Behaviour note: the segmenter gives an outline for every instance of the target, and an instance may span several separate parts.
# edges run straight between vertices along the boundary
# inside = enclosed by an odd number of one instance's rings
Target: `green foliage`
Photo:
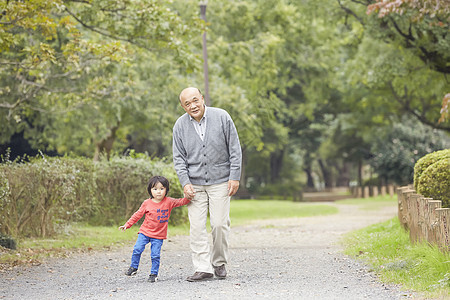
[[[419,176],[418,171],[413,168],[419,164],[415,164],[420,158],[429,153],[450,146],[450,140],[448,136],[409,118],[403,118],[401,123],[394,123],[391,127],[385,126],[374,129],[371,138],[371,151],[373,155],[370,162],[378,176],[387,182],[396,183],[400,185],[405,185],[413,182],[413,177]]]
[[[12,238],[8,236],[6,236],[0,233],[0,246],[6,248],[14,250],[16,250],[17,246],[17,242]]]
[[[403,122],[402,116],[408,115],[429,126],[449,131],[448,122],[437,123],[442,97],[448,90],[447,74],[450,49],[448,22],[437,19],[448,12],[448,6],[430,9],[423,1],[390,1],[376,2],[321,0],[290,1],[286,0],[225,1],[209,0],[206,23],[199,19],[198,1],[110,0],[84,1],[3,1],[0,5],[0,118],[2,122],[0,144],[8,143],[15,133],[22,133],[33,148],[98,158],[102,151],[109,155],[131,149],[158,157],[171,156],[170,133],[175,120],[183,112],[176,99],[182,88],[193,85],[203,88],[201,32],[207,32],[210,94],[212,105],[226,109],[234,119],[244,151],[245,171],[241,186],[257,190],[266,185],[281,184],[288,187],[307,181],[308,187],[346,185],[351,181],[363,182],[363,166],[370,162],[383,180],[402,182],[410,181],[412,163],[419,156],[439,148],[429,147],[429,139],[417,139],[411,148],[409,139],[399,141],[406,151],[400,151],[391,135],[382,135],[393,124]],[[380,11],[380,17],[366,12],[386,8],[387,3],[394,10]]]
[[[154,98],[150,101],[147,93],[152,90],[151,95],[156,95],[158,89],[168,88],[161,81],[172,79],[176,76],[153,76],[161,61],[170,62],[169,70],[194,70],[200,61],[185,44],[194,35],[198,36],[201,22],[198,17],[183,20],[169,3],[154,0],[112,1],[107,0],[87,1],[36,0],[32,1],[3,1],[1,5],[0,42],[0,82],[0,117],[3,121],[0,136],[0,143],[8,142],[14,133],[21,131],[34,148],[57,151],[61,154],[74,153],[92,157],[95,152],[110,152],[117,138],[119,142],[117,148],[122,149],[127,142],[127,135],[138,129],[141,121],[152,124],[157,123],[148,120],[153,112],[148,106],[167,100],[169,96],[160,99]]]
[[[425,170],[431,165],[442,159],[449,158],[450,158],[450,149],[443,149],[445,150],[436,151],[432,153],[430,153],[422,157],[418,160],[414,166],[414,186],[416,190],[418,189],[419,181],[420,178]]]
[[[421,194],[426,197],[432,198],[435,200],[442,200],[442,207],[446,208],[450,208],[450,157],[447,158],[444,158],[437,161],[426,168],[418,180],[417,191],[420,195]]]
[[[95,172],[96,184],[98,192],[96,197],[98,210],[90,217],[90,223],[94,225],[111,225],[116,224],[121,221],[126,221],[140,206],[144,200],[149,198],[147,190],[148,181],[151,176],[158,175],[162,175],[169,179],[170,185],[170,195],[176,198],[183,197],[182,189],[171,164],[150,159],[142,155],[137,155],[137,157],[115,157],[108,161],[103,161],[96,163]],[[186,221],[186,216],[183,212],[183,208],[175,208],[172,212],[169,222],[172,224],[179,224]]]
[[[0,176],[7,187],[5,196],[0,208],[0,215],[2,219],[0,232],[14,236],[50,236],[54,234],[60,224],[76,220],[89,212],[92,208],[92,191],[87,190],[92,184],[89,178],[93,170],[91,162],[87,162],[80,159],[64,159],[44,157],[40,159],[33,159],[31,163],[12,162],[0,165]]]
[[[35,236],[45,237],[55,235],[71,222],[80,221],[89,222],[99,225],[116,225],[129,218],[144,200],[148,198],[147,187],[148,179],[153,175],[160,174],[167,177],[171,183],[170,196],[175,197],[182,197],[182,190],[171,164],[161,161],[154,161],[144,155],[135,155],[136,158],[129,157],[115,158],[111,162],[103,161],[95,163],[91,160],[84,158],[53,158],[45,157],[31,159],[31,162],[6,162],[0,165],[0,194],[1,198],[0,207],[0,232],[14,237]],[[175,208],[169,221],[172,225],[186,222],[186,211],[182,208]]]
[[[343,240],[345,247],[345,253],[356,257],[371,265],[380,278],[387,283],[400,284],[406,289],[411,289],[420,292],[426,292],[431,298],[448,295],[450,292],[449,277],[450,271],[450,253],[442,251],[436,247],[425,244],[417,244],[411,245],[409,234],[401,227],[397,217],[396,219],[373,225],[363,229],[347,234]]]

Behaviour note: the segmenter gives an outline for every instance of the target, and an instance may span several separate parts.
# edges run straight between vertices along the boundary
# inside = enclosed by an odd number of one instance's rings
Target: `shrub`
[[[449,158],[450,158],[450,149],[444,149],[446,150],[442,150],[431,153],[424,156],[418,160],[414,167],[414,186],[416,190],[418,192],[418,188],[419,180],[423,173],[429,166],[442,159]]]
[[[442,207],[450,207],[450,158],[444,158],[432,164],[425,169],[419,179],[417,187],[417,192],[427,197],[442,201]]]
[[[148,179],[153,175],[162,175],[168,178],[171,184],[170,196],[177,198],[182,197],[183,192],[171,163],[153,160],[143,155],[134,157],[116,157],[109,161],[103,161],[96,163],[86,158],[70,158],[64,157],[52,158],[44,157],[32,158],[30,162],[8,161],[0,164],[0,233],[14,237],[52,236],[71,222],[77,221],[86,222],[97,225],[112,225],[116,226],[123,224],[148,196],[147,191]],[[187,222],[187,214],[184,206],[173,210],[169,221],[172,225]]]
[[[158,175],[162,175],[169,179],[170,185],[170,196],[175,198],[184,196],[172,165],[161,161],[151,160],[150,158],[140,156],[135,158],[131,157],[115,157],[108,161],[103,161],[96,164],[96,171],[97,199],[98,211],[90,217],[89,223],[96,225],[108,225],[117,224],[126,221],[140,206],[144,200],[149,198],[147,187],[148,181],[151,176]],[[170,224],[184,223],[187,219],[181,208],[173,211],[169,220]]]
[[[17,245],[16,241],[12,238],[7,236],[5,236],[0,233],[0,246],[6,248],[13,249],[11,250],[16,250]]]
[[[0,207],[1,221],[0,232],[14,236],[37,236],[46,237],[54,234],[58,225],[73,221],[81,208],[85,209],[91,206],[91,199],[86,192],[90,183],[82,174],[89,174],[92,170],[85,161],[79,159],[57,158],[45,158],[41,159],[32,159],[31,163],[11,162],[0,165],[0,197],[4,198]]]

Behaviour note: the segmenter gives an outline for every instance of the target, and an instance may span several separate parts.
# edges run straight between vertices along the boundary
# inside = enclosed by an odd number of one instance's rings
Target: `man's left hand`
[[[237,180],[229,180],[228,183],[228,194],[229,196],[233,196],[237,191],[239,187],[239,181]]]

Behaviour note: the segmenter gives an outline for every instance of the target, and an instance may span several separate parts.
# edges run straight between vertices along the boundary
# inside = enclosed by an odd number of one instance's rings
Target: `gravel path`
[[[164,243],[159,278],[159,282],[152,284],[147,282],[150,258],[148,248],[143,254],[140,271],[136,276],[128,277],[123,274],[128,267],[134,242],[122,248],[108,251],[74,255],[70,258],[50,260],[39,266],[27,267],[17,267],[12,270],[0,273],[0,298],[9,299],[267,299],[398,299],[414,298],[419,299],[417,295],[380,283],[372,272],[365,266],[342,254],[338,241],[341,235],[347,232],[389,219],[396,216],[396,207],[387,207],[379,211],[359,211],[357,206],[336,205],[340,210],[339,214],[329,216],[259,221],[247,226],[233,227],[231,233],[231,261],[228,267],[228,279],[192,283],[184,280],[193,273],[189,247],[189,236],[174,236]]]

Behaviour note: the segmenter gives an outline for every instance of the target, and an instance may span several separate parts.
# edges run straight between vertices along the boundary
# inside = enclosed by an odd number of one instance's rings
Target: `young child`
[[[167,237],[168,221],[173,208],[188,204],[191,200],[187,198],[175,199],[167,196],[169,189],[169,180],[162,176],[153,176],[149,181],[147,189],[151,199],[145,200],[140,207],[123,226],[118,229],[124,231],[129,228],[145,215],[145,219],[139,230],[137,239],[131,259],[131,264],[128,270],[125,274],[129,276],[135,275],[137,272],[142,252],[147,244],[151,242],[151,259],[152,263],[151,272],[148,280],[153,283],[156,282],[160,264],[160,253],[163,242]]]

